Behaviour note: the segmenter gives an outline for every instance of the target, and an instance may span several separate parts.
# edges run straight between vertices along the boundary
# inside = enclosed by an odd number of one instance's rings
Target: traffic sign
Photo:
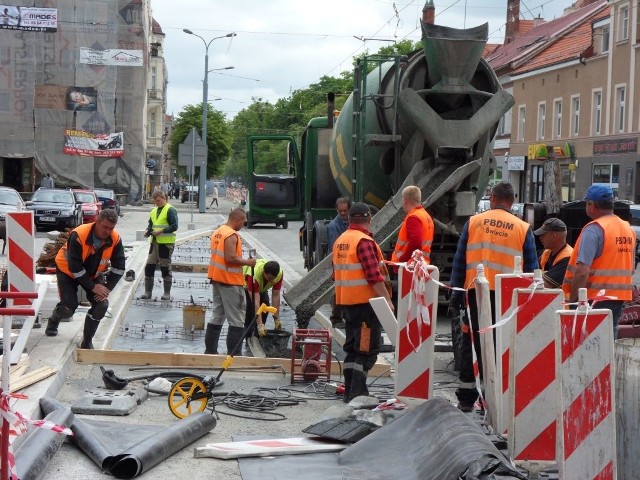
[[[178,165],[185,166],[187,167],[187,173],[191,175],[191,166],[198,167],[206,167],[207,161],[207,150],[206,145],[202,144],[202,140],[195,130],[195,128],[193,128],[183,142],[179,146]]]

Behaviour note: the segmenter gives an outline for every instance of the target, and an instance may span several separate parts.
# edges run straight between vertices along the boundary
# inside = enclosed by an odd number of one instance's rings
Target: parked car
[[[477,206],[477,210],[476,213],[481,213],[490,209],[490,200],[488,196],[485,196],[480,200]]]
[[[102,209],[102,201],[99,200],[95,192],[91,190],[73,189],[73,191],[77,201],[81,204],[83,215],[83,223],[91,223],[97,221],[99,213]]]
[[[513,214],[517,216],[518,218],[523,219],[524,213],[524,203],[514,203],[512,206],[511,210]]]
[[[192,186],[188,185],[182,189],[181,194],[181,204],[189,201],[193,201],[198,202],[198,195],[199,187],[196,185]]]
[[[37,229],[45,229],[49,230],[56,229],[74,228],[83,223],[81,202],[80,204],[76,199],[73,192],[69,189],[60,189],[38,188],[29,201],[25,203],[26,208],[34,212],[34,221]]]
[[[121,216],[120,207],[119,201],[117,199],[114,191],[110,189],[105,189],[95,188],[94,191],[101,202],[102,200],[102,208],[105,209],[110,208],[115,209],[118,216]]]
[[[10,187],[0,187],[0,238],[6,242],[6,214],[10,212],[25,210],[25,205],[19,193],[14,189]],[[3,254],[4,252],[4,245],[3,247]]]

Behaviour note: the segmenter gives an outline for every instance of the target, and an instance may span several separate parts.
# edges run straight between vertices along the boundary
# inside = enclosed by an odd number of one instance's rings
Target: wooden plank
[[[22,376],[19,380],[14,383],[10,383],[10,392],[12,392],[20,390],[38,382],[55,374],[57,370],[51,367],[42,367],[37,369]]]
[[[184,353],[130,351],[77,349],[77,362],[82,363],[124,365],[159,365],[171,367],[199,367],[220,368],[227,355],[216,355]],[[261,367],[279,365],[289,374],[291,370],[291,360],[283,358],[260,358],[240,356],[233,356],[233,367]],[[369,377],[382,376],[387,377],[391,375],[391,365],[379,360],[369,372]],[[332,374],[339,374],[342,366],[335,360],[332,364]]]

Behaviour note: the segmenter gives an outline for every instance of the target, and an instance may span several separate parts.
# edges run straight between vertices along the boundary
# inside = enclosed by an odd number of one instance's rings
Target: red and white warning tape
[[[17,436],[24,434],[28,431],[28,425],[39,428],[43,428],[54,432],[72,436],[74,435],[71,429],[46,420],[33,420],[17,411],[13,410],[10,405],[9,399],[27,399],[28,397],[24,394],[0,392],[0,417],[10,425],[9,436],[8,463],[12,479],[19,480],[15,463],[15,457],[13,453],[12,444]]]

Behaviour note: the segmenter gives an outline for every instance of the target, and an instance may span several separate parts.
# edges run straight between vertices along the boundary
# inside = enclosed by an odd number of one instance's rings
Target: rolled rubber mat
[[[105,472],[119,479],[129,479],[134,478],[206,434],[216,426],[216,418],[209,413],[200,412],[167,426],[138,425],[90,420],[82,420],[75,417],[71,425],[74,434],[73,441],[95,463]],[[53,399],[44,397],[39,402],[45,414],[58,409],[68,409],[64,405]]]

